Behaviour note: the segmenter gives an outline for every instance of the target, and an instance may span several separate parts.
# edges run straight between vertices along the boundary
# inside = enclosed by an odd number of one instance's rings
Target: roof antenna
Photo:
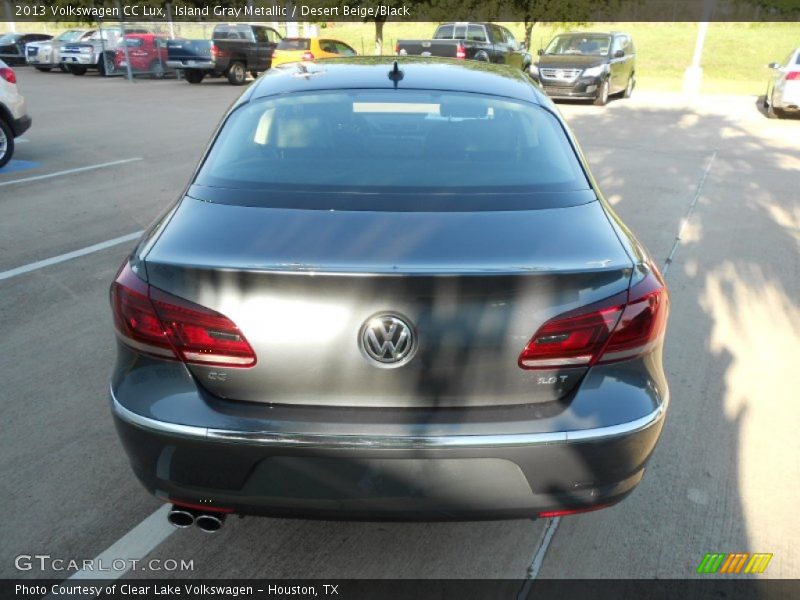
[[[388,75],[389,79],[394,82],[394,87],[397,88],[399,81],[403,80],[404,74],[400,69],[397,61],[395,60],[393,64],[393,68]]]

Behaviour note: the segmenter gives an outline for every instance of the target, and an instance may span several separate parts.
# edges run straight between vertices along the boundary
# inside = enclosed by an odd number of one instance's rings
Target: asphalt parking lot
[[[119,556],[193,560],[194,572],[129,572],[126,576],[260,577],[279,578],[482,577],[675,578],[690,577],[706,552],[763,552],[775,555],[763,577],[800,578],[800,524],[794,507],[800,494],[800,404],[794,382],[800,339],[800,120],[768,121],[751,97],[688,98],[640,93],[602,108],[578,104],[560,104],[610,202],[665,268],[673,305],[665,358],[672,396],[666,429],[643,482],[631,497],[611,509],[554,520],[432,524],[358,523],[266,519],[231,520],[213,537],[194,529],[177,531],[168,526],[160,503],[145,493],[133,476],[113,428],[107,400],[107,378],[113,362],[113,333],[107,298],[108,286],[132,243],[130,236],[143,229],[181,191],[225,107],[242,91],[220,79],[193,86],[174,80],[136,82],[19,70],[19,83],[35,122],[18,147],[12,168],[0,169],[0,431],[0,493],[4,499],[0,571],[2,577],[65,577],[71,573],[14,568],[17,554],[40,554],[77,559]],[[48,259],[83,250],[65,261]]]

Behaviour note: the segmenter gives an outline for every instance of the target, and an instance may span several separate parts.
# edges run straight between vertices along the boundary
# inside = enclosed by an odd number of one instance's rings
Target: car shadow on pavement
[[[755,105],[759,113],[761,113],[765,118],[769,118],[768,115],[767,108],[765,105],[766,96],[762,95],[756,99]],[[786,113],[780,118],[789,120],[793,119],[796,120],[800,120],[800,113],[797,112],[793,113]]]
[[[682,578],[693,576],[706,552],[774,553],[765,577],[798,577],[790,542],[796,535],[791,506],[798,489],[797,457],[800,447],[793,429],[800,416],[791,388],[800,341],[799,279],[800,211],[796,186],[800,162],[798,123],[786,123],[792,130],[775,130],[784,123],[767,122],[747,112],[747,101],[740,107],[697,111],[686,108],[621,110],[602,114],[574,113],[567,119],[584,145],[599,182],[619,214],[651,249],[658,264],[665,264],[674,246],[658,232],[671,224],[673,235],[695,199],[695,209],[680,231],[680,240],[666,276],[673,300],[664,361],[671,392],[671,403],[665,430],[641,486],[617,508],[563,520],[542,571],[542,577],[637,577]],[[642,181],[637,156],[646,151],[661,173]],[[614,148],[592,144],[594,131],[613,132]],[[663,204],[674,205],[674,210],[660,210]],[[682,193],[700,187],[698,195]]]

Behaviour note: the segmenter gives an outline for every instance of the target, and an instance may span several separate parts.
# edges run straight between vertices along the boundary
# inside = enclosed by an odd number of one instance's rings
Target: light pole
[[[692,62],[685,72],[683,82],[683,90],[685,94],[695,95],[699,93],[701,88],[703,77],[703,70],[701,64],[705,39],[708,27],[708,22],[713,12],[715,0],[704,0],[703,13],[703,21],[698,24],[698,30]]]

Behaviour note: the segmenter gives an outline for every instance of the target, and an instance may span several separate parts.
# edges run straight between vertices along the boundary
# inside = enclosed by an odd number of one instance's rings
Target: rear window
[[[439,27],[436,31],[433,39],[452,39],[453,36],[454,26],[451,24],[445,25]]]
[[[254,37],[252,27],[247,25],[217,25],[213,31],[212,38],[218,40],[235,40],[254,41]]]
[[[306,38],[284,38],[277,44],[277,49],[283,50],[306,51],[310,49],[310,40]]]
[[[264,204],[278,191],[302,192],[397,193],[399,204],[407,194],[480,194],[576,191],[590,188],[560,122],[543,108],[526,103],[475,94],[405,90],[347,90],[290,95],[260,99],[242,106],[229,117],[197,177],[196,185],[218,188],[267,191]]]
[[[125,38],[125,45],[129,47],[139,47],[143,46],[144,40],[141,38]]]

